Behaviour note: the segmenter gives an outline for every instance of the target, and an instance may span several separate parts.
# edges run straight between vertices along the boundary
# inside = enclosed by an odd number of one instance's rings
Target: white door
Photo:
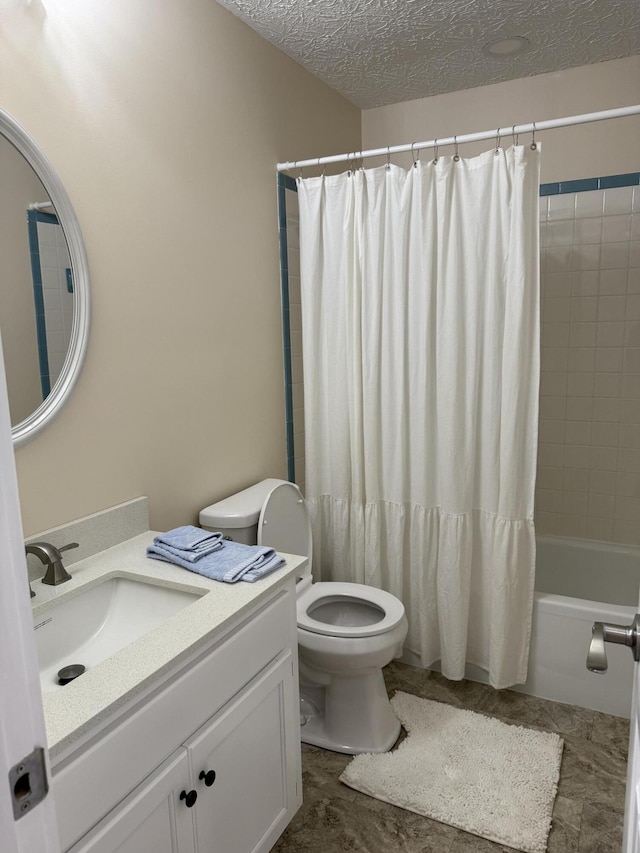
[[[623,853],[640,853],[640,695],[640,662],[636,662],[634,667],[629,752],[624,828]]]
[[[48,754],[30,604],[26,565],[1,342],[0,343],[0,575],[1,579],[0,610],[0,778],[0,847],[4,853],[58,853],[59,845],[53,798],[51,791],[39,804],[34,805],[37,772],[28,765],[8,779],[12,768],[22,767],[22,761],[40,746],[49,779]],[[16,802],[20,819],[15,818],[13,806]]]

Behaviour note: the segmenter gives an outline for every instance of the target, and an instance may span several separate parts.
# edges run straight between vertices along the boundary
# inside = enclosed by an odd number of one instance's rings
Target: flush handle
[[[625,645],[630,647],[635,661],[640,661],[640,614],[636,614],[633,623],[628,626],[598,622],[594,623],[592,630],[592,637],[587,657],[586,665],[589,670],[595,673],[605,673],[608,668],[605,644],[607,642]]]

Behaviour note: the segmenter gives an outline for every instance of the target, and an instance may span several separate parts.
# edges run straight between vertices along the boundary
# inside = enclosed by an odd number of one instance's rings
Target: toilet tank
[[[265,500],[274,487],[286,481],[274,478],[268,478],[205,508],[199,513],[199,522],[201,527],[208,530],[219,531],[233,540],[244,544],[255,545],[257,541],[257,530],[260,513]]]

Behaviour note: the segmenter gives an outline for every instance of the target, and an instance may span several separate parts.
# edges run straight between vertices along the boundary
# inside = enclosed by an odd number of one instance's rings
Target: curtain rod
[[[349,161],[369,157],[395,154],[403,152],[417,152],[422,149],[454,145],[528,133],[631,116],[640,114],[640,104],[631,106],[543,121],[517,125],[456,136],[362,151],[314,158],[277,164],[277,171],[282,172],[310,166]]]

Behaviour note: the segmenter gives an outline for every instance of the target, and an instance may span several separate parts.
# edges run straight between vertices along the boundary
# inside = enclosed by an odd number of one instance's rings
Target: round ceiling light
[[[521,36],[512,36],[514,37],[501,38],[497,40],[490,42],[483,47],[483,52],[490,57],[499,58],[509,58],[521,54],[527,50],[531,45],[530,41],[526,38]]]

